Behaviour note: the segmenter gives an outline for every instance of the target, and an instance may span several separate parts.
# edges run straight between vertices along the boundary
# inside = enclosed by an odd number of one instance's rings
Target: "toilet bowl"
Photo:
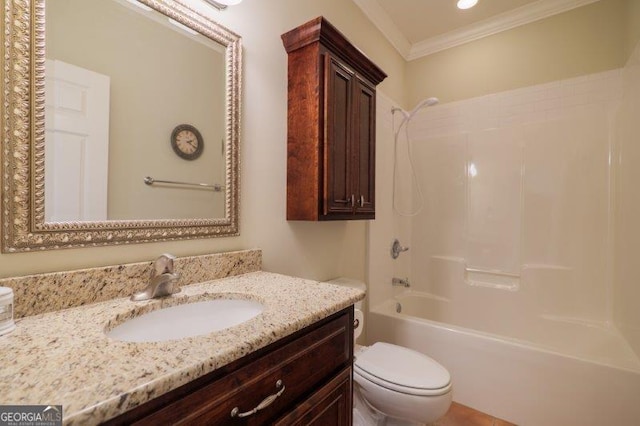
[[[378,342],[369,347],[363,347],[358,351],[354,364],[354,393],[355,405],[358,413],[353,417],[362,419],[362,424],[409,425],[416,425],[432,423],[442,417],[450,407],[452,387],[449,372],[434,360],[425,355],[407,348],[391,344]]]
[[[419,352],[401,346],[379,342],[368,347],[357,346],[354,356],[354,426],[369,426],[373,425],[396,426],[421,425],[432,423],[442,417],[449,409],[452,399],[452,386],[449,372],[435,360]],[[327,283],[366,290],[366,285],[360,281],[344,278],[338,278]],[[356,310],[363,308],[360,302],[355,305]]]

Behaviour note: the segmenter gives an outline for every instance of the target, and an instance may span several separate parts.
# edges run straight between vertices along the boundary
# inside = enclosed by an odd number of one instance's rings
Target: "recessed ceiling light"
[[[471,8],[477,4],[478,0],[458,0],[457,5],[458,8],[461,9],[467,9]]]

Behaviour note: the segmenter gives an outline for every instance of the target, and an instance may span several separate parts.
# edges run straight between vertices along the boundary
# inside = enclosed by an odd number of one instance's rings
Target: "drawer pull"
[[[233,418],[237,417],[242,418],[250,416],[266,408],[272,404],[277,398],[283,394],[286,389],[281,379],[276,382],[276,389],[280,390],[276,393],[268,396],[264,399],[253,409],[249,411],[245,412],[240,412],[239,407],[233,408],[231,412],[231,417]]]

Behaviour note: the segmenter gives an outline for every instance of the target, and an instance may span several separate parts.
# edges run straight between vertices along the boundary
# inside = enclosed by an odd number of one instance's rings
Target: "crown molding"
[[[412,45],[407,59],[412,60],[473,41],[530,23],[595,2],[600,0],[541,0],[536,2],[496,16],[469,26],[434,37]]]
[[[408,60],[412,46],[408,39],[404,35],[386,12],[376,0],[352,0],[356,3],[369,19],[383,34],[404,59]]]
[[[408,40],[376,0],[353,0],[407,61],[412,60],[489,36],[530,23],[583,6],[596,2],[601,0],[540,0],[536,2],[459,29],[412,44]]]

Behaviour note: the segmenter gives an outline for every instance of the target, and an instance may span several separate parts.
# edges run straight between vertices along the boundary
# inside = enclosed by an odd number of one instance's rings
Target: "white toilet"
[[[436,361],[421,353],[407,348],[387,343],[378,342],[368,347],[362,347],[357,351],[354,366],[354,399],[356,400],[354,418],[358,417],[363,419],[365,425],[422,425],[435,422],[447,412],[451,404],[451,394],[452,386],[449,372]]]
[[[354,426],[366,426],[377,425],[394,426],[423,425],[433,423],[444,415],[450,407],[452,398],[452,386],[449,372],[437,362],[424,354],[404,347],[386,343],[378,342],[368,347],[356,346],[354,366]],[[366,289],[365,283],[353,280],[340,278],[328,282],[333,284]],[[356,304],[356,309],[360,308],[360,304]]]

